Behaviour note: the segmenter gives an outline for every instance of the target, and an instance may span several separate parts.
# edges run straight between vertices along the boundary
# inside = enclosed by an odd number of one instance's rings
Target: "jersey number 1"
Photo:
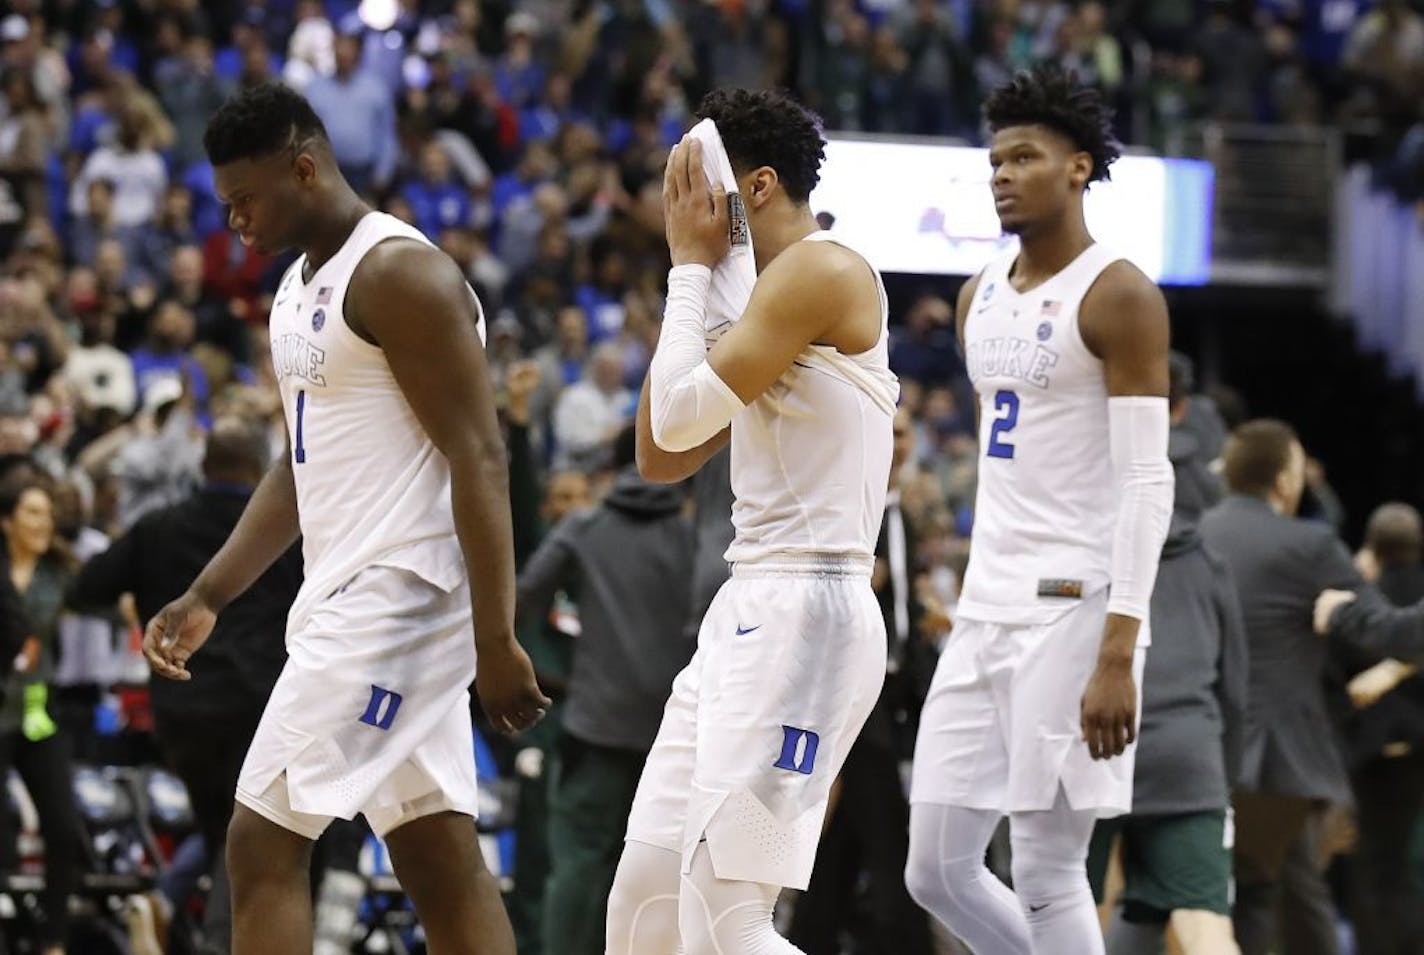
[[[988,457],[1014,459],[1015,445],[1001,439],[1015,428],[1019,412],[1019,399],[1016,393],[1010,390],[999,390],[994,397],[995,411],[1000,415],[992,424],[987,452]]]
[[[300,464],[305,462],[306,458],[303,435],[304,415],[306,402],[304,390],[299,390],[297,395],[294,458],[295,463]]]

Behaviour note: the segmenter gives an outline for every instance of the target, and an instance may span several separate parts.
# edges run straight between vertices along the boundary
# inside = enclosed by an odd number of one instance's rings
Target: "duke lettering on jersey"
[[[977,381],[982,377],[1007,378],[1022,381],[1042,389],[1050,388],[1051,380],[1049,373],[1059,362],[1059,353],[1043,344],[1019,338],[995,337],[971,342],[966,351],[966,363],[971,381]]]
[[[278,378],[297,377],[317,386],[325,386],[326,381],[320,370],[326,359],[326,351],[313,343],[300,333],[288,332],[274,337],[272,345],[275,372]]]

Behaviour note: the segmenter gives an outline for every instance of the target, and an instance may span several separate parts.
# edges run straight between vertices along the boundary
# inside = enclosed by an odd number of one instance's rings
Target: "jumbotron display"
[[[834,216],[834,230],[845,234],[870,256],[880,270],[893,273],[974,275],[999,249],[1016,240],[1001,233],[989,187],[990,168],[986,149],[936,144],[830,136],[820,184],[810,198],[813,210]],[[1086,198],[1087,225],[1095,237],[1137,264],[1152,280],[1168,285],[1202,285],[1209,282],[1213,169],[1206,161],[1128,155],[1113,163],[1111,182],[1093,184]]]

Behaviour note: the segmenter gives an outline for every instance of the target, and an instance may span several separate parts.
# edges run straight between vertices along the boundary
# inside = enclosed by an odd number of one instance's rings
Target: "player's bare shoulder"
[[[1169,319],[1166,301],[1159,287],[1138,267],[1126,259],[1119,259],[1106,267],[1084,296],[1079,315],[1079,326],[1084,342],[1095,355],[1103,359],[1126,339],[1136,340],[1144,347],[1159,342],[1165,354],[1169,338]]]
[[[390,301],[399,301],[412,296],[422,298],[432,295],[458,294],[465,286],[465,279],[455,262],[442,250],[413,238],[394,236],[379,242],[370,248],[353,270],[350,286],[353,293],[365,298]]]
[[[348,293],[348,316],[354,331],[370,341],[380,336],[371,334],[380,326],[392,321],[422,320],[422,316],[458,315],[468,311],[472,320],[478,320],[478,311],[459,266],[442,250],[411,238],[396,236],[377,243],[362,258],[353,270]]]
[[[863,255],[834,241],[803,241],[792,244],[769,264],[758,282],[758,286],[765,282],[799,304],[799,308],[830,318],[818,339],[845,352],[854,353],[871,349],[879,340],[881,317],[879,282],[873,267]]]

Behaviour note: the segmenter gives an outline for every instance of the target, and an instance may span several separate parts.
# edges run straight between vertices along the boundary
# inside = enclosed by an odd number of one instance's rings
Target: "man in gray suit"
[[[1330,526],[1295,518],[1305,482],[1305,453],[1289,425],[1262,419],[1241,425],[1228,439],[1223,458],[1229,496],[1204,516],[1200,530],[1208,547],[1229,565],[1240,594],[1250,654],[1249,698],[1243,752],[1241,784],[1234,796],[1238,893],[1232,916],[1243,955],[1265,955],[1274,945],[1281,882],[1288,876],[1303,910],[1288,924],[1283,944],[1286,954],[1333,955],[1337,951],[1332,904],[1320,873],[1315,845],[1324,807],[1352,800],[1347,774],[1322,689],[1327,646],[1312,630],[1312,610],[1316,595],[1326,588],[1353,588],[1361,581],[1349,554]]]

